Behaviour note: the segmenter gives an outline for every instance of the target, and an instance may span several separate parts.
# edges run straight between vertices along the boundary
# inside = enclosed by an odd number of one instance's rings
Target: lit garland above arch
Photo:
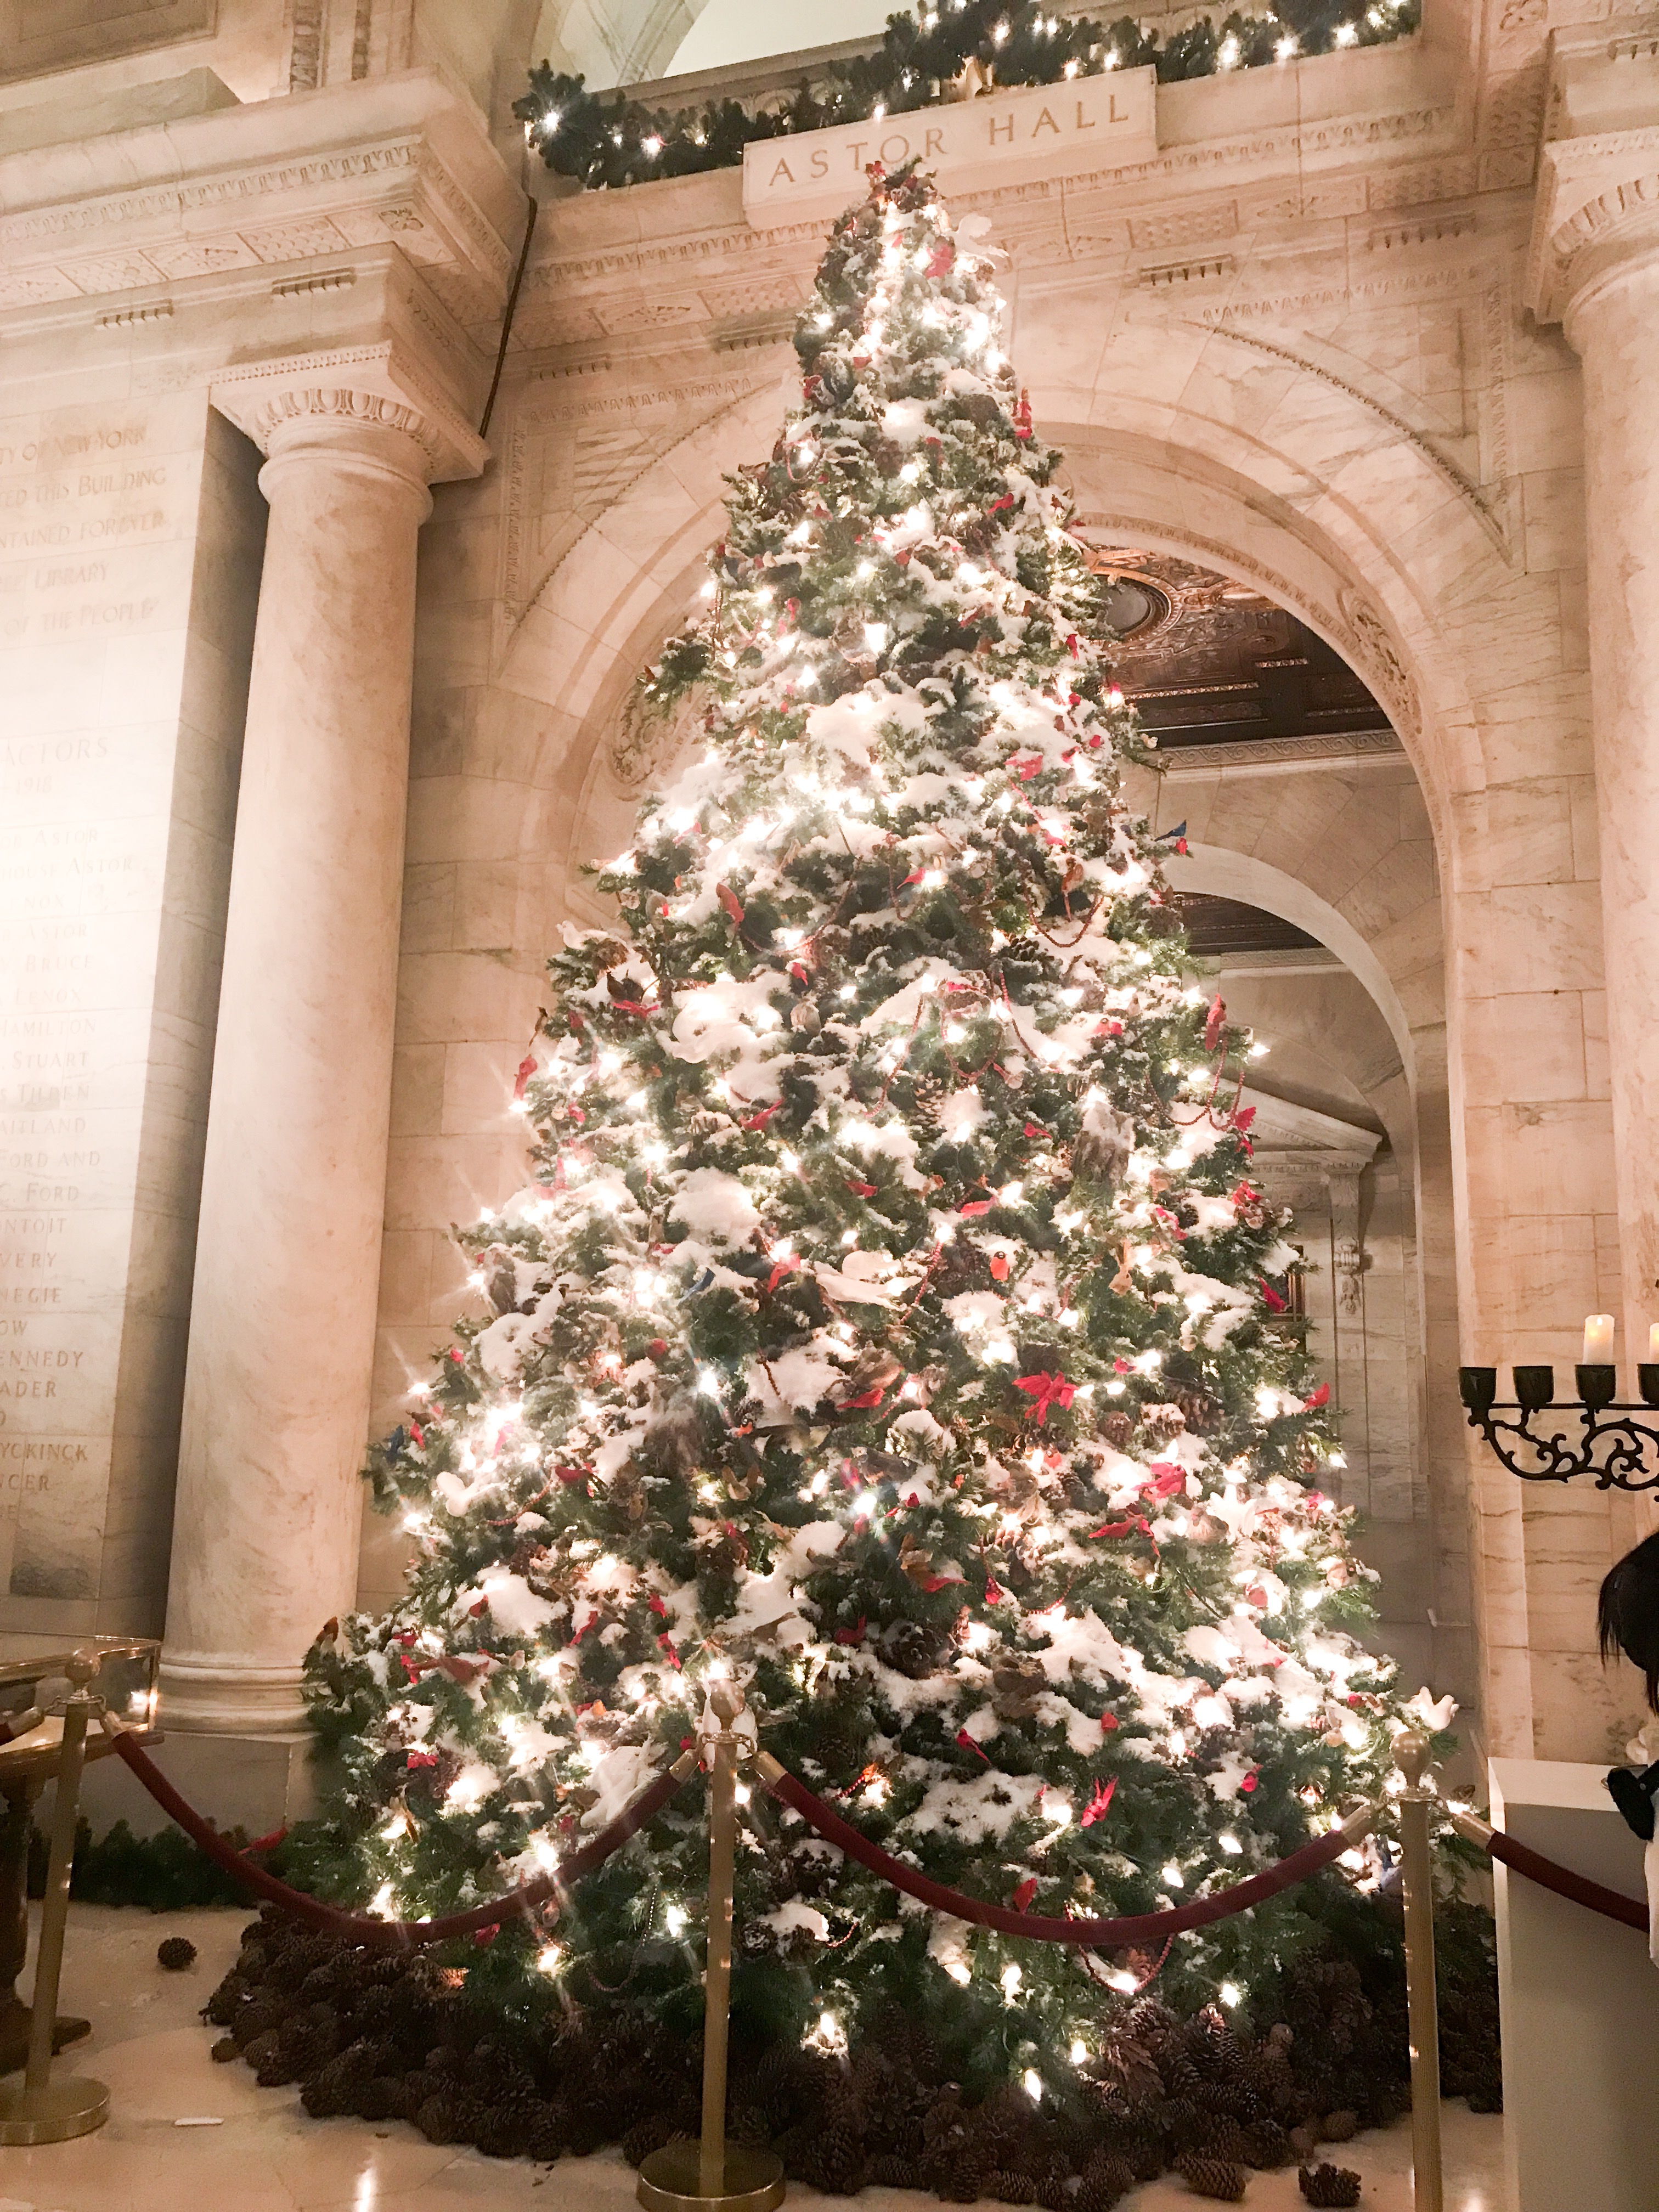
[[[916,12],[892,15],[879,47],[867,56],[827,62],[795,88],[746,105],[732,98],[678,112],[587,89],[581,76],[557,73],[545,61],[531,71],[530,89],[514,104],[530,144],[550,169],[592,188],[611,188],[739,165],[747,144],[973,98],[989,88],[1034,86],[1150,64],[1166,83],[1316,56],[1352,46],[1391,43],[1418,28],[1421,0],[1284,0],[1264,14],[1229,13],[1220,28],[1206,15],[1161,41],[1158,32],[1127,15],[1109,25],[998,0],[919,0]]]

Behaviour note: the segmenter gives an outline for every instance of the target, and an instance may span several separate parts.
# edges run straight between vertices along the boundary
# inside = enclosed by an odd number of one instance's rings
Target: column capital
[[[1631,17],[1551,35],[1545,125],[1528,256],[1526,298],[1541,324],[1562,323],[1573,343],[1573,313],[1608,279],[1659,269],[1659,40],[1651,21]]]
[[[401,447],[406,452],[408,474],[424,484],[477,476],[489,451],[453,402],[416,369],[394,342],[238,365],[218,373],[210,386],[210,400],[272,460],[307,432],[322,434],[343,444],[360,443],[366,453],[377,449],[387,463]]]

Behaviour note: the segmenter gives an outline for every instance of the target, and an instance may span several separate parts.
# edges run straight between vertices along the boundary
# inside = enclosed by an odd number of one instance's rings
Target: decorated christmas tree
[[[984,220],[952,221],[928,180],[901,172],[837,223],[796,333],[803,390],[769,457],[735,475],[702,616],[646,679],[658,706],[697,700],[706,738],[599,878],[618,925],[568,934],[543,1030],[519,1078],[537,1146],[527,1186],[464,1233],[479,1303],[371,1474],[414,1540],[406,1595],[389,1615],[350,1618],[311,1661],[319,1722],[345,1763],[335,1885],[403,1917],[483,1900],[552,1866],[694,1736],[714,1683],[738,1686],[767,1749],[889,1851],[974,1896],[1047,1916],[1139,1913],[1223,1887],[1298,1847],[1382,1781],[1398,1715],[1388,1666],[1363,1650],[1367,1581],[1321,1477],[1335,1455],[1322,1389],[1270,1285],[1293,1258],[1253,1175],[1241,1037],[1192,969],[1152,837],[1119,795],[1119,763],[1139,742],[1112,676],[1098,582],[1003,345]],[[738,2032],[836,2053],[896,2005],[927,2027],[961,2077],[1063,2100],[1137,1991],[1243,2020],[1313,1924],[1294,1895],[1182,1938],[1164,1959],[1024,1942],[918,1911],[756,1793],[738,1863]],[[690,2035],[699,2024],[706,1829],[692,1790],[536,1930],[510,1923],[468,1974],[507,2009],[628,2008]]]

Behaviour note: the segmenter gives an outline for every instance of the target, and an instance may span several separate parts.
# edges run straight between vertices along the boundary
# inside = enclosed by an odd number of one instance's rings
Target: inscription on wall
[[[1154,70],[1149,66],[1018,92],[990,94],[971,100],[751,144],[744,153],[743,199],[745,216],[752,227],[763,229],[839,211],[865,190],[866,165],[878,162],[890,169],[914,157],[945,183],[971,170],[975,189],[1002,187],[1031,179],[1086,173],[1153,156],[1157,152]]]
[[[159,927],[179,736],[179,686],[198,495],[202,405],[181,401],[0,419],[0,1605],[14,1626],[78,1632],[98,1599],[112,1457],[124,1448],[116,1394],[125,1327],[146,1298],[153,1242],[143,1235],[137,1194],[140,1133],[152,1055]]]

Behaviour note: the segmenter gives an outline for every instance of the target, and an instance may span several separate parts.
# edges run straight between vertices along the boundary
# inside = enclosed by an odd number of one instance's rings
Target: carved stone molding
[[[666,714],[653,714],[637,688],[630,690],[623,712],[610,739],[607,750],[608,763],[618,784],[629,793],[638,792],[670,768],[702,732],[707,701],[696,689]]]
[[[210,391],[213,404],[265,452],[270,452],[271,436],[284,423],[306,416],[331,416],[402,431],[420,448],[428,481],[448,481],[478,474],[488,450],[448,398],[398,343],[388,343],[235,365],[215,375]]]
[[[1419,738],[1422,727],[1421,707],[1416,685],[1387,628],[1367,599],[1353,590],[1343,589],[1340,594],[1340,607],[1348,629],[1356,665],[1389,710],[1394,727],[1411,741]]]
[[[145,138],[121,134],[35,156],[26,188],[0,216],[0,310],[172,283],[338,255],[394,241],[469,320],[493,320],[510,276],[513,256],[506,237],[522,219],[522,198],[506,181],[497,156],[449,87],[419,71],[378,83],[324,88],[299,103],[273,101],[238,110],[234,139],[221,111],[186,118]]]
[[[351,422],[404,433],[419,448],[430,471],[439,465],[442,445],[430,426],[416,410],[374,393],[345,387],[303,387],[285,389],[258,404],[250,417],[249,434],[267,453],[284,424],[319,418]]]
[[[1626,257],[1659,252],[1659,58],[1650,20],[1629,19],[1551,35],[1545,130],[1528,255],[1527,301],[1543,323],[1559,321],[1584,286]]]

